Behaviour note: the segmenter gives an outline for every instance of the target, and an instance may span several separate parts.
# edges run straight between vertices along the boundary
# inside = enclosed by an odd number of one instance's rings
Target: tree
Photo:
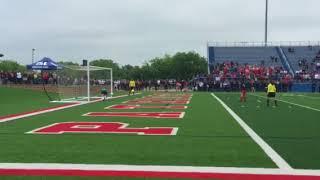
[[[198,53],[193,52],[183,53],[185,52],[179,53],[181,52],[177,53],[171,58],[173,59],[172,63],[172,67],[174,71],[176,78],[181,79],[189,79],[198,74],[206,74],[207,70],[207,62],[205,58],[200,56]]]
[[[145,80],[151,80],[155,79],[155,70],[153,70],[153,69],[149,63],[145,62],[141,67],[140,71],[141,69],[142,78],[140,79]]]
[[[206,74],[207,72],[207,62],[205,58],[200,56],[198,53],[192,52],[179,52],[174,55],[175,56],[165,55],[164,57],[160,58],[155,58],[149,61],[150,65],[149,71],[150,70],[150,74],[153,74],[152,78],[159,79],[174,79],[185,80],[189,79],[198,74]],[[142,66],[142,68],[146,69],[146,67]]]
[[[26,71],[26,67],[21,65],[15,61],[11,60],[2,60],[4,61],[0,61],[0,71],[10,72],[13,71],[18,71],[22,72]]]
[[[154,78],[157,79],[165,79],[174,78],[174,70],[172,66],[172,59],[170,55],[166,55],[162,58],[156,58],[149,61],[150,63],[151,68],[154,74]]]
[[[99,60],[94,60],[90,62],[90,65],[95,66],[110,68],[112,68],[113,72],[113,78],[116,79],[121,79],[123,75],[123,72],[122,72],[120,67],[119,64],[114,62],[113,60],[109,59],[97,59]]]
[[[110,59],[100,59],[91,61],[89,65],[95,66],[111,68],[113,69],[113,75],[114,79],[124,79],[147,80],[168,79],[189,80],[194,76],[200,74],[207,74],[207,63],[206,59],[195,52],[179,52],[172,56],[168,55],[161,57],[154,58],[146,62],[144,62],[142,66],[137,66],[127,65],[121,66],[117,63]],[[25,70],[25,67],[20,65],[16,62],[12,61],[0,61],[0,70],[7,71],[20,71]],[[80,64],[69,61],[63,61],[58,63],[60,64],[70,66],[78,66]]]

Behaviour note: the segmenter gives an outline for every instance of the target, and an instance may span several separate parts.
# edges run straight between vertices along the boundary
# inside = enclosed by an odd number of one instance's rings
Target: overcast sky
[[[264,7],[265,0],[0,0],[0,53],[4,54],[6,59],[14,59],[21,63],[26,64],[31,62],[31,49],[36,47],[36,59],[46,56],[58,61],[63,60],[80,61],[84,59],[110,58],[123,65],[128,64],[139,65],[147,60],[167,54],[173,54],[178,51],[195,51],[204,56],[206,55],[206,41],[264,41]],[[320,40],[320,0],[270,0],[270,28],[269,37],[271,41],[287,41]]]

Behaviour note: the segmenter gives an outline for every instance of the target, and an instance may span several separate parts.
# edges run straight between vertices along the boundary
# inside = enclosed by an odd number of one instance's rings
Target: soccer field
[[[320,94],[305,94],[285,93],[277,95],[280,101],[278,107],[267,107],[264,93],[249,94],[246,103],[239,103],[239,93],[203,93],[193,92],[185,93],[143,92],[134,96],[120,96],[110,100],[72,106],[36,115],[28,116],[28,112],[54,107],[61,104],[49,103],[45,96],[40,92],[17,89],[0,88],[0,108],[5,110],[0,112],[0,174],[2,179],[35,179],[50,176],[60,176],[47,179],[78,179],[77,176],[111,176],[110,179],[147,178],[202,178],[231,179],[236,174],[251,176],[261,175],[276,178],[290,178],[294,175],[303,175],[311,179],[320,177],[320,144],[319,137],[320,123],[319,119],[320,111]],[[14,119],[22,112],[26,117]],[[112,127],[124,124],[128,127]]]

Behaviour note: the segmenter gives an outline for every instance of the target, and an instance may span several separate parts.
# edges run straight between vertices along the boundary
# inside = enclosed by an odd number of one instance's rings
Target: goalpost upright
[[[88,59],[87,64],[87,94],[88,102],[90,102],[90,62]]]
[[[87,64],[87,79],[88,77],[87,86],[87,91],[88,101],[90,101],[90,96],[91,98],[90,91],[90,67],[91,67],[95,70],[109,70],[110,72],[110,95],[112,98],[113,94],[113,72],[112,68],[101,67],[95,66],[90,66],[90,62],[88,59]]]

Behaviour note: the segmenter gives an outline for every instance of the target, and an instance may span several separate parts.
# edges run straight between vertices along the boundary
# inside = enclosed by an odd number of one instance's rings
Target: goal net
[[[113,84],[112,69],[103,67],[91,66],[63,66],[63,68],[57,71],[57,93],[59,99],[55,102],[86,102],[96,100],[101,98],[101,90],[106,89],[108,93],[108,97],[113,95]]]

